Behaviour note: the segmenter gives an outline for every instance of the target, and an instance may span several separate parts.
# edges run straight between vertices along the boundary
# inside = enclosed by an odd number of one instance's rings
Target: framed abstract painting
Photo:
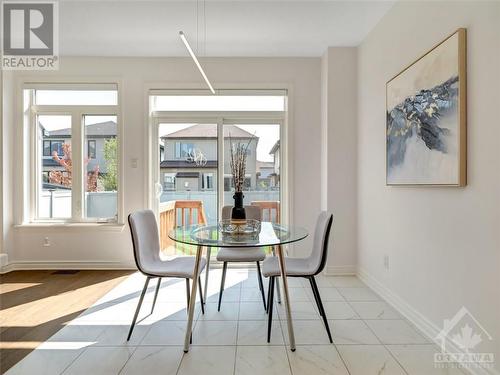
[[[460,29],[386,83],[386,185],[394,185],[466,186],[466,180],[466,51],[466,29]]]

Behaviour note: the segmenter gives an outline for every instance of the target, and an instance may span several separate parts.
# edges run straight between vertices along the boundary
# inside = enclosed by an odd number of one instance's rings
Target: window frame
[[[29,142],[23,142],[23,151],[26,156],[25,171],[24,176],[28,194],[25,198],[25,206],[22,218],[21,224],[42,224],[46,223],[57,224],[79,223],[90,224],[113,223],[123,225],[123,173],[122,168],[123,152],[121,110],[121,92],[119,83],[112,83],[87,85],[83,88],[77,84],[58,84],[57,88],[61,90],[74,90],[97,89],[108,90],[112,86],[117,92],[117,105],[37,105],[34,101],[36,89],[50,89],[54,87],[51,83],[43,84],[39,83],[35,84],[24,83],[21,88],[23,93],[22,98],[29,103],[23,103],[26,134],[29,138]],[[85,115],[116,116],[117,122],[117,133],[116,137],[118,141],[117,160],[118,167],[117,212],[116,216],[112,218],[89,218],[85,217],[86,204],[85,193],[86,170],[84,166],[85,128],[84,119]],[[39,202],[39,194],[41,189],[42,171],[40,161],[44,158],[43,151],[43,142],[38,141],[38,128],[36,124],[38,115],[71,115],[71,120],[72,137],[71,135],[73,169],[72,174],[72,198],[71,217],[66,219],[54,218],[39,218],[38,214]]]

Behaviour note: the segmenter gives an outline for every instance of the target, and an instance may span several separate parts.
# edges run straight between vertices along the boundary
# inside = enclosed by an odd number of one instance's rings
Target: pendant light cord
[[[206,36],[207,32],[206,23],[206,0],[202,0],[201,4],[202,16],[202,23],[203,21],[202,29],[202,33],[203,33],[202,37],[201,48],[200,47],[200,17],[199,15],[200,11],[200,0],[196,0],[196,52],[198,56],[202,56],[206,57]]]
[[[199,55],[199,16],[199,0],[196,0],[196,52],[199,57]]]

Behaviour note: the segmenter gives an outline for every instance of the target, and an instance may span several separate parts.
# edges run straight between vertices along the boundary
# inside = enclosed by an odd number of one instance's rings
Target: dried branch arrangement
[[[251,138],[246,145],[239,142],[234,144],[231,136],[229,133],[230,146],[231,150],[230,161],[230,166],[234,185],[235,189],[235,192],[241,192],[243,191],[245,176],[246,164],[247,152],[249,147],[251,143],[255,137]]]

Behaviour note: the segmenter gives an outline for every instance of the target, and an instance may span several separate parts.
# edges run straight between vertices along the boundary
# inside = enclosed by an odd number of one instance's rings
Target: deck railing
[[[274,223],[280,223],[280,201],[252,201],[250,205],[258,206],[261,210],[261,216],[263,221],[270,221]]]
[[[159,207],[159,218],[160,223],[159,227],[160,233],[160,244],[162,251],[170,253],[171,249],[175,253],[176,246],[174,242],[168,237],[168,233],[177,226],[183,225],[203,224],[207,223],[202,201],[196,200],[178,200],[174,201],[162,202]]]

